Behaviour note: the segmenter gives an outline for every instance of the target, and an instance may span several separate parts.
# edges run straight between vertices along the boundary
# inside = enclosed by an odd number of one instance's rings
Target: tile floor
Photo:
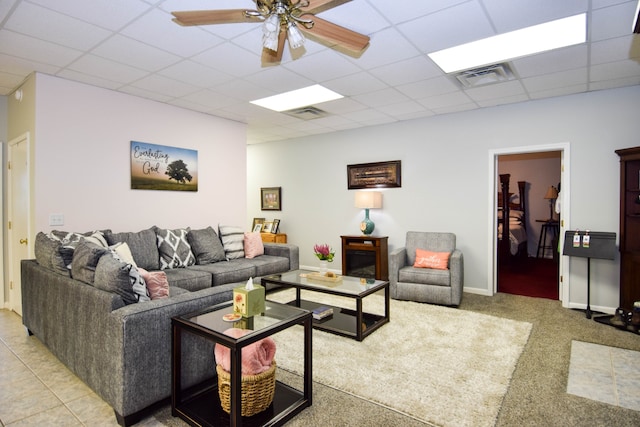
[[[567,393],[610,404],[634,410],[640,411],[640,352],[573,340],[572,344]]]
[[[0,310],[0,426],[6,427],[31,426],[118,426],[112,409],[53,356],[39,340],[28,336],[19,316],[9,310]],[[572,341],[572,346],[567,393],[606,403],[640,411],[640,352],[576,341]],[[163,427],[162,423],[150,416],[136,425],[142,427]]]
[[[36,338],[28,336],[19,316],[15,313],[7,310],[0,310],[0,426],[6,427],[31,426],[118,426],[113,410],[49,352],[47,348]],[[152,417],[148,417],[136,426],[149,427],[159,427],[164,425]]]

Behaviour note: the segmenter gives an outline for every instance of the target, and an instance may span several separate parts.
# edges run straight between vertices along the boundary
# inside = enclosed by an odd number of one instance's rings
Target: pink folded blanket
[[[272,338],[268,337],[242,348],[242,375],[257,375],[269,369],[274,359],[276,350],[276,344]],[[216,343],[214,350],[214,354],[217,364],[220,364],[225,371],[230,372],[230,349],[220,344]],[[231,328],[223,332],[227,335],[236,338],[243,336],[253,331],[236,328]]]

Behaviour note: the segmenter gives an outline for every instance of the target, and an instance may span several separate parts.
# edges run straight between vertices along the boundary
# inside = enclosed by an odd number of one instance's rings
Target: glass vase
[[[324,260],[320,260],[320,266],[319,270],[320,274],[324,275],[328,270],[328,261]]]

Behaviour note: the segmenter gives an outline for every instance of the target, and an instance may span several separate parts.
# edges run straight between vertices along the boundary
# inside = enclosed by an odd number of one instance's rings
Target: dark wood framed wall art
[[[393,188],[401,187],[401,160],[347,165],[347,169],[348,189]]]

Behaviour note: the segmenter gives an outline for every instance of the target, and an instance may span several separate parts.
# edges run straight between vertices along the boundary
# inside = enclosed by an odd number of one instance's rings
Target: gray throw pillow
[[[225,252],[221,242],[212,226],[205,229],[197,230],[190,230],[187,235],[187,238],[191,246],[191,249],[196,258],[196,263],[200,265],[213,263],[226,260]]]
[[[177,229],[173,230],[156,228],[157,243],[160,256],[160,270],[186,267],[195,264],[195,258],[190,245],[187,239],[188,229]]]
[[[244,240],[244,232],[241,227],[231,226],[219,225],[219,234],[225,251],[226,259],[228,260],[241,258],[245,257],[243,242]]]
[[[118,259],[114,251],[108,251],[110,252],[101,257],[96,267],[95,274],[94,286],[99,289],[120,295],[126,305],[150,300],[149,293],[144,281],[137,268],[132,265]]]
[[[156,239],[155,229],[151,228],[137,232],[130,232],[114,233],[107,231],[105,235],[108,245],[111,246],[117,243],[122,242],[127,243],[137,266],[149,270],[160,270],[159,254]]]
[[[98,262],[103,255],[109,252],[109,250],[105,248],[85,240],[81,240],[76,247],[73,256],[71,266],[71,274],[74,279],[93,285],[95,272]]]
[[[60,240],[51,237],[40,231],[36,236],[34,249],[36,260],[39,264],[56,272],[67,276],[69,275],[69,271],[59,251],[61,244]]]

